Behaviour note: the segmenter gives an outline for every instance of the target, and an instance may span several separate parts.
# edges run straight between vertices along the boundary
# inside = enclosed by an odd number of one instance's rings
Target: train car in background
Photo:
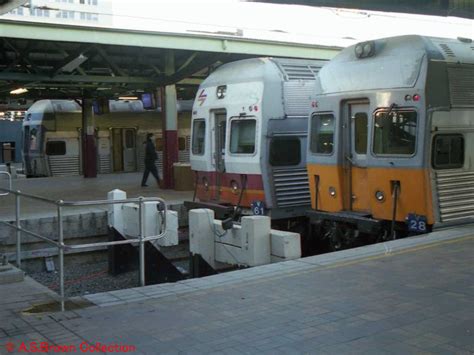
[[[312,210],[309,214],[315,238],[327,241],[333,250],[357,245],[361,239],[385,240],[413,233],[425,233],[438,226],[474,221],[474,44],[468,39],[446,39],[417,36],[402,36],[360,43],[345,49],[321,70],[318,77],[318,93],[313,104],[315,108],[310,119],[307,157],[309,182],[311,191]]]
[[[23,124],[23,154],[26,175],[30,177],[78,175],[82,174],[81,143],[82,119],[81,108],[79,104],[72,100],[41,100],[34,103],[27,112]],[[162,113],[158,111],[150,111],[144,110],[142,102],[137,100],[128,101],[118,100],[109,102],[110,113],[95,115],[97,146],[97,173],[131,172],[143,170],[144,160],[144,147],[143,143],[146,139],[146,133],[150,132],[155,134],[157,152],[159,157],[157,164],[162,173]],[[189,162],[191,103],[180,101],[178,107],[179,162]]]
[[[315,89],[315,80],[324,61],[274,58],[253,58],[225,64],[212,73],[200,86],[194,103],[192,119],[192,134],[191,167],[195,171],[196,185],[195,196],[200,202],[187,203],[188,208],[205,207],[217,211],[235,208],[233,218],[238,214],[270,215],[273,222],[282,222],[287,227],[291,220],[303,216],[310,205],[310,197],[306,167],[307,120],[310,110],[311,96]]]

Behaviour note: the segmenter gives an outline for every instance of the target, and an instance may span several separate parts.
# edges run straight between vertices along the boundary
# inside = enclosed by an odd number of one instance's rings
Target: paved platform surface
[[[121,174],[106,174],[100,175],[96,178],[84,178],[80,176],[19,179],[13,180],[13,189],[55,200],[61,199],[70,201],[107,199],[107,192],[116,188],[126,191],[128,197],[160,197],[171,203],[192,199],[193,191],[179,191],[158,189],[152,176],[148,178],[148,187],[140,187],[142,173],[123,173]],[[56,213],[54,206],[22,197],[21,202],[21,218],[44,217],[52,215]],[[15,196],[0,196],[0,220],[12,220],[15,215]],[[65,209],[65,215],[86,211],[106,211],[106,206],[69,208]],[[6,180],[0,180],[1,187],[6,187]]]
[[[0,286],[0,351],[6,353],[4,345],[16,349],[22,342],[41,341],[80,348],[84,342],[136,347],[133,353],[150,354],[209,354],[302,354],[472,354],[474,350],[474,233],[472,225],[416,237],[329,254],[231,272],[205,278],[87,296],[94,306],[66,312],[37,315],[22,315],[17,312],[33,301],[26,291],[22,291],[22,298],[17,301],[4,288]],[[52,297],[45,293],[41,297]]]

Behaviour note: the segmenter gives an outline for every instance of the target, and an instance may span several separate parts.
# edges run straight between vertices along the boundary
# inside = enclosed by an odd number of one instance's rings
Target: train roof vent
[[[292,80],[315,80],[318,73],[321,67],[314,65],[305,65],[293,64],[281,63],[281,68],[287,80],[291,81]]]
[[[444,52],[448,57],[454,58],[456,57],[454,53],[448,45],[444,43],[441,43],[440,46]]]

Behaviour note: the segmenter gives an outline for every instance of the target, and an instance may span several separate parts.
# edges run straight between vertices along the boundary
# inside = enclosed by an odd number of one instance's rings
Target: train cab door
[[[350,211],[367,212],[370,210],[369,190],[367,185],[368,181],[367,166],[368,142],[369,102],[358,102],[356,103],[348,103],[346,109],[346,120],[345,125],[350,128],[346,130],[345,155],[345,166],[348,171],[346,175],[348,179],[346,182],[345,205]]]
[[[225,111],[213,111],[214,121],[214,145],[213,158],[216,172],[216,176],[215,187],[216,185],[215,199],[218,200],[220,199],[220,194],[222,182],[222,175],[225,171],[225,157],[226,135],[226,125],[227,117]]]
[[[137,157],[136,150],[136,133],[135,129],[123,129],[122,135],[123,159],[123,171],[128,172],[136,171],[136,155]]]

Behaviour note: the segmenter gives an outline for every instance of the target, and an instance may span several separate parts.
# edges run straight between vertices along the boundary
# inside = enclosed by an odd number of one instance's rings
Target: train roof
[[[226,84],[247,82],[256,81],[270,81],[315,80],[320,68],[328,61],[316,60],[281,58],[268,58],[254,58],[241,60],[224,64],[217,69],[202,82],[201,87],[211,87]]]
[[[408,35],[381,39],[359,43],[346,48],[320,70],[319,78],[321,93],[336,93],[336,92],[414,87],[418,78],[422,63],[424,59],[449,63],[474,64],[474,43],[469,39],[449,39],[429,37],[414,35]]]
[[[74,100],[63,100],[45,99],[34,102],[27,111],[27,114],[38,114],[68,112],[68,113],[79,112],[82,110],[80,104]],[[138,100],[109,100],[109,106],[110,112],[144,112],[145,110],[142,101]],[[178,100],[177,107],[178,112],[182,112],[191,111],[193,100]],[[157,111],[161,111],[160,107]]]

